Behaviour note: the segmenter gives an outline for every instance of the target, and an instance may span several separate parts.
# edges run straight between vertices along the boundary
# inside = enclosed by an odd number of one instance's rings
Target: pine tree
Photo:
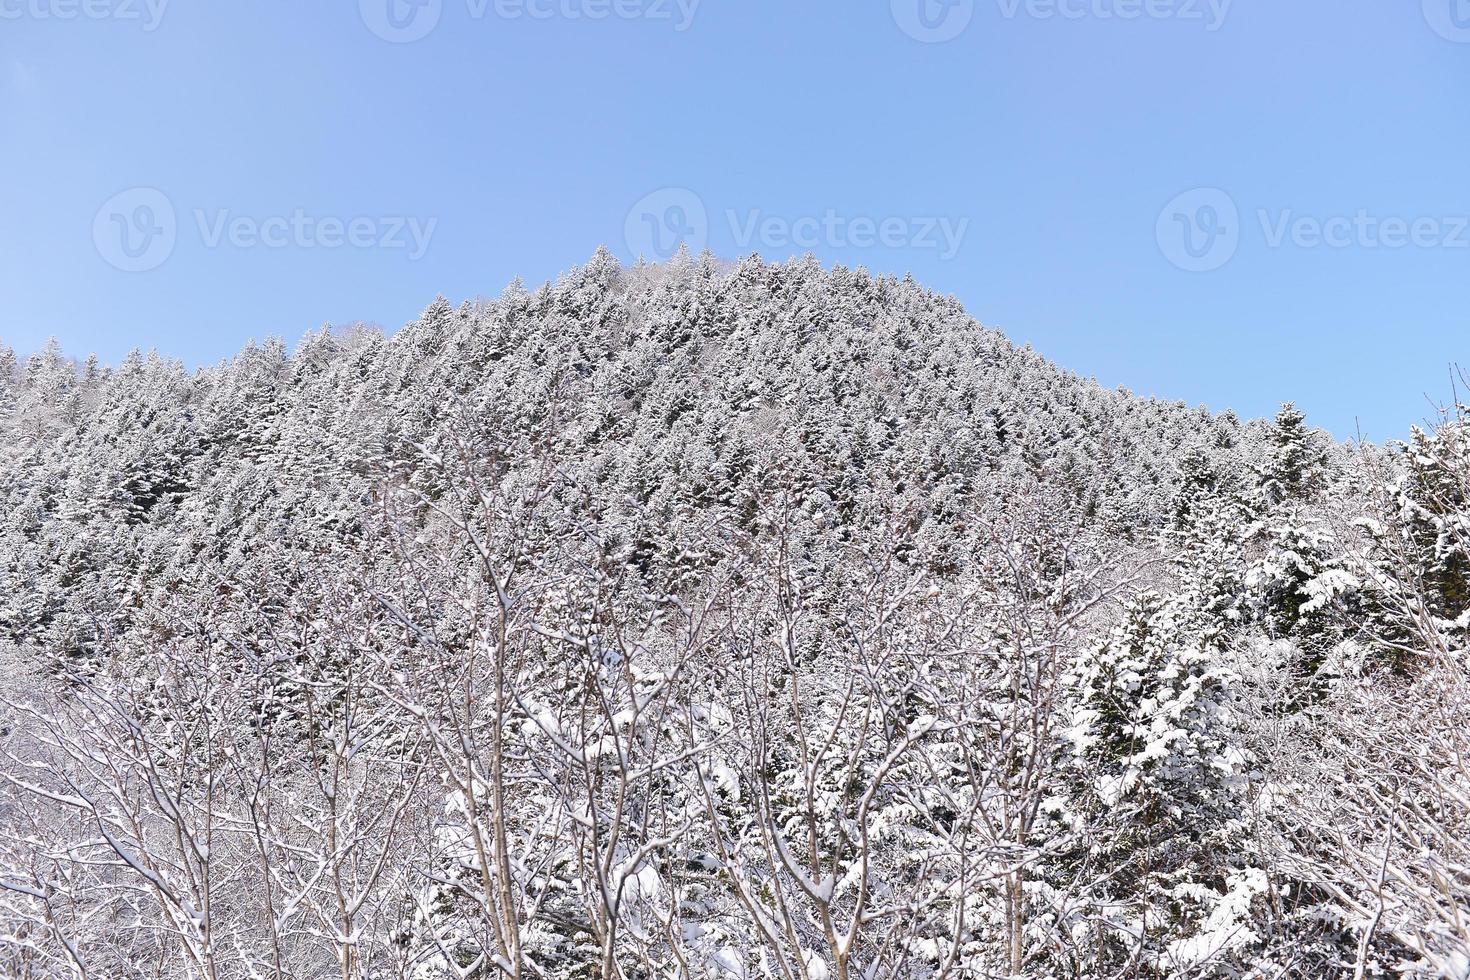
[[[1079,888],[1079,905],[1063,910],[1073,944],[1073,970],[1113,974],[1122,969],[1166,977],[1196,963],[1244,955],[1261,938],[1252,930],[1250,908],[1265,888],[1265,875],[1248,860],[1244,844],[1245,756],[1231,733],[1231,711],[1238,680],[1223,664],[1216,636],[1201,629],[1185,603],[1147,595],[1131,601],[1114,636],[1082,659],[1073,675],[1074,705],[1067,737],[1068,790],[1051,805],[1073,846],[1050,870],[1050,884],[1060,895]]]
[[[1319,434],[1307,428],[1304,417],[1291,403],[1285,404],[1268,433],[1269,451],[1264,465],[1260,467],[1255,520],[1247,535],[1255,554],[1244,579],[1256,620],[1271,638],[1290,641],[1298,649],[1292,667],[1301,687],[1286,707],[1295,711],[1319,701],[1331,680],[1330,653],[1344,638],[1339,611],[1361,584],[1344,566],[1341,550],[1327,524],[1324,506],[1329,497],[1330,475]]]
[[[1456,414],[1448,415],[1431,435],[1415,426],[1409,443],[1402,448],[1408,470],[1398,487],[1398,511],[1407,539],[1427,588],[1430,612],[1443,621],[1458,621],[1470,608],[1470,410],[1462,406]]]
[[[1326,461],[1318,433],[1307,428],[1305,417],[1290,401],[1283,404],[1269,433],[1269,454],[1261,471],[1261,494],[1267,506],[1277,506],[1285,503],[1306,501],[1320,492]]]

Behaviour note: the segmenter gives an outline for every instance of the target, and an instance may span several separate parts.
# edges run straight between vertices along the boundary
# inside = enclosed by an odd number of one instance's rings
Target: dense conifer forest
[[[602,251],[555,283],[457,307],[439,298],[403,330],[321,329],[291,347],[272,339],[197,372],[159,354],[134,353],[119,364],[0,350],[0,976],[253,980],[257,978],[929,980],[1002,977],[1470,977],[1470,411],[1454,404],[1388,446],[1334,442],[1291,405],[1257,421],[1107,389],[978,324],[951,298],[863,270],[692,257],[629,268]]]

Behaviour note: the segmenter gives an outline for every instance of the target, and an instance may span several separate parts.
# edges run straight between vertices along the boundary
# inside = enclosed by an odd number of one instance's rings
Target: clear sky
[[[55,335],[67,351],[115,361],[134,345],[207,364],[258,338],[365,319],[396,329],[441,292],[452,300],[497,293],[517,274],[533,285],[587,259],[598,244],[654,255],[684,239],[727,256],[800,254],[914,277],[962,300],[977,318],[1103,384],[1257,416],[1294,397],[1314,421],[1342,436],[1396,437],[1449,390],[1449,363],[1470,360],[1470,0],[317,0],[0,0],[0,339],[26,353]]]

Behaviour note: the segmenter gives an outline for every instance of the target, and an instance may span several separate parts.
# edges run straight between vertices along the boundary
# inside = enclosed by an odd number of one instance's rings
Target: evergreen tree
[[[1058,821],[1069,829],[1072,846],[1051,868],[1052,895],[1071,895],[1078,904],[1058,909],[1071,937],[1071,969],[1085,975],[1127,972],[1159,976],[1199,971],[1203,965],[1228,974],[1230,962],[1242,963],[1262,937],[1252,929],[1253,909],[1265,890],[1265,876],[1248,858],[1242,809],[1246,796],[1246,757],[1232,735],[1231,711],[1239,680],[1223,664],[1217,636],[1201,628],[1184,604],[1147,595],[1131,601],[1114,636],[1080,661],[1073,676],[1074,706],[1067,735],[1068,792],[1052,804]]]
[[[1307,428],[1305,417],[1291,402],[1283,404],[1270,430],[1268,455],[1261,469],[1261,495],[1267,507],[1308,500],[1320,492],[1326,462],[1325,453],[1320,444],[1318,433]]]

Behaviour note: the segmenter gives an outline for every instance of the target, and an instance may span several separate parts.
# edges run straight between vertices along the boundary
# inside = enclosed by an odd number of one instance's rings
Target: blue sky
[[[978,319],[1105,384],[1257,416],[1294,397],[1314,421],[1341,436],[1395,437],[1449,391],[1449,365],[1470,356],[1470,0],[430,0],[0,0],[0,339],[26,353],[55,335],[67,351],[116,361],[131,347],[155,348],[194,364],[216,361],[252,338],[365,319],[396,329],[441,292],[453,300],[497,293],[516,274],[536,283],[584,261],[601,242],[625,257],[688,239],[724,255],[797,253],[914,277],[961,300]]]

